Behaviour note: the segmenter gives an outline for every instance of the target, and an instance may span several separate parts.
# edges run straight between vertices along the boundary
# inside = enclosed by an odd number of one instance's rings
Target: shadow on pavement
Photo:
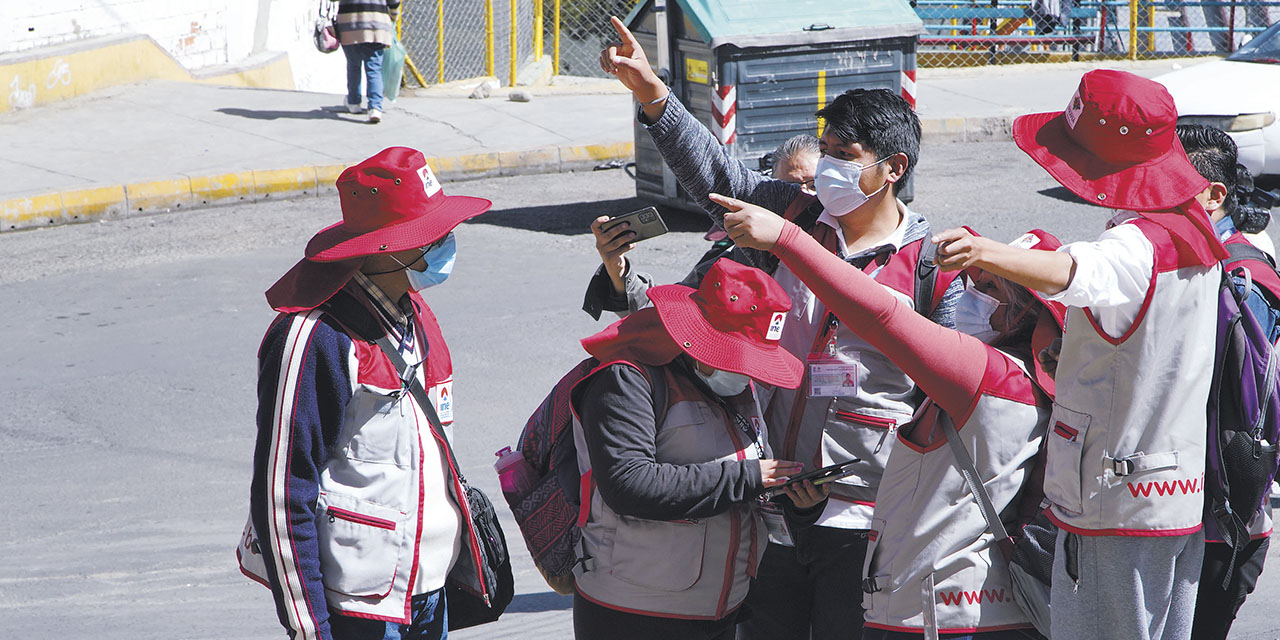
[[[1086,201],[1064,187],[1059,186],[1040,190],[1037,192],[1041,195],[1051,198],[1067,202],[1090,205],[1095,204]]]
[[[602,215],[616,216],[645,207],[648,203],[635,197],[575,203],[560,205],[495,209],[466,223],[481,224],[564,235],[590,234],[590,224],[596,218]],[[710,225],[705,215],[666,207],[659,207],[663,219],[671,232],[705,232]]]
[[[551,591],[528,594],[516,594],[506,609],[506,613],[520,612],[525,613],[564,610],[571,610],[573,605],[573,596],[561,595]]]
[[[304,111],[260,110],[237,108],[220,108],[215,111],[228,115],[261,120],[272,120],[284,118],[289,119],[302,119],[306,120],[325,119],[344,121],[360,124],[366,124],[365,116],[356,114],[351,117],[342,117],[336,109],[321,108]]]

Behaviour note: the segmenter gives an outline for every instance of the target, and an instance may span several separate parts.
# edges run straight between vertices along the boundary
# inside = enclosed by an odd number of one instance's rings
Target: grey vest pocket
[[[317,502],[317,528],[322,574],[326,589],[347,595],[362,597],[383,597],[391,592],[397,569],[404,514],[396,510],[340,494],[322,493]]]
[[[683,591],[693,586],[701,576],[707,524],[702,520],[678,521],[660,521],[622,516],[614,539],[612,575],[619,580],[642,587],[662,591]]]

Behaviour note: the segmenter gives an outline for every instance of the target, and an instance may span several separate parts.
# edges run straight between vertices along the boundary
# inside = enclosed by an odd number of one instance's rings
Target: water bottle
[[[494,465],[495,470],[499,476],[500,486],[505,495],[522,496],[531,488],[534,480],[534,471],[519,451],[514,451],[508,446],[494,453],[498,458]]]

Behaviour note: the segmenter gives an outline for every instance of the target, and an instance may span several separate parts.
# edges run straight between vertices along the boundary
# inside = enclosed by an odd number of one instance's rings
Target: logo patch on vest
[[[786,312],[774,312],[772,316],[765,338],[767,340],[776,340],[780,339],[785,321]]]
[[[437,387],[436,411],[441,423],[449,423],[453,421],[453,405],[451,389],[452,387],[452,381],[439,384]]]
[[[1027,233],[1010,243],[1010,246],[1020,249],[1030,249],[1039,244],[1040,238],[1031,233]]]

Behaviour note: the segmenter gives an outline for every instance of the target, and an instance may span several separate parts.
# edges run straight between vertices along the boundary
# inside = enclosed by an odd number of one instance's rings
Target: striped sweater
[[[395,25],[397,20],[400,4],[400,0],[339,0],[339,10],[336,23],[340,44],[349,45],[364,43],[373,43],[388,45],[394,43],[396,32]]]

